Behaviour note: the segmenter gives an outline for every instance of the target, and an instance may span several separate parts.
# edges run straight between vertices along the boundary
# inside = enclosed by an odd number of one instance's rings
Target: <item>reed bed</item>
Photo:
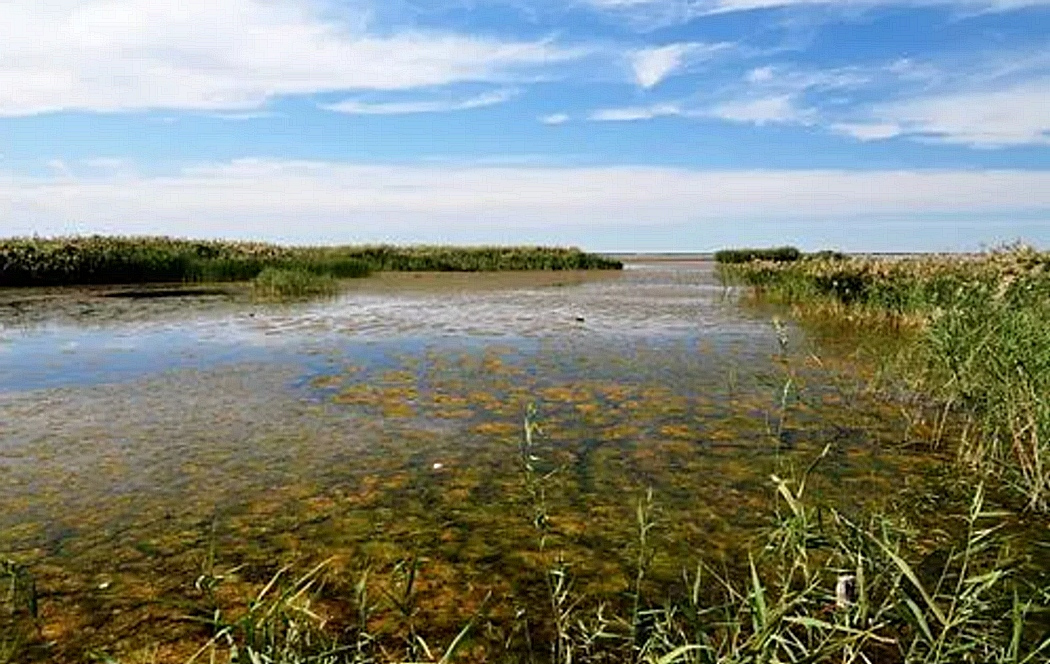
[[[266,268],[255,277],[252,282],[252,292],[257,297],[275,299],[297,298],[335,294],[338,289],[338,283],[335,278],[327,274],[316,274],[306,270],[298,269],[292,269]]]
[[[571,248],[523,247],[405,247],[383,246],[294,247],[252,242],[198,241],[161,237],[114,237],[93,236],[64,238],[20,238],[0,240],[0,286],[45,286],[169,282],[237,281],[254,279],[266,269],[297,270],[339,278],[363,277],[374,271],[476,271],[523,270],[620,269],[621,263]]]
[[[1050,254],[1019,246],[968,256],[933,256],[899,259],[874,258],[804,259],[788,264],[762,260],[720,267],[725,282],[752,285],[760,295],[793,305],[805,316],[905,327],[912,332],[896,372],[920,391],[933,396],[943,407],[943,415],[960,414],[965,421],[957,445],[958,457],[967,467],[993,473],[1020,491],[1033,509],[1050,509],[1050,326]]]
[[[714,257],[718,264],[737,264],[746,263],[756,260],[762,260],[774,262],[793,262],[799,260],[803,255],[801,251],[794,247],[786,246],[771,248],[753,248],[725,249],[716,252]]]

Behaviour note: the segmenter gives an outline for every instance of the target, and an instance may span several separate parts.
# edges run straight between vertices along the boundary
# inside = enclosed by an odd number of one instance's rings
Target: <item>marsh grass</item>
[[[267,299],[275,299],[298,298],[322,295],[332,295],[338,291],[338,282],[334,277],[328,274],[319,274],[303,269],[292,269],[266,268],[252,280],[252,293],[257,297]]]
[[[977,256],[941,256],[910,259],[804,259],[790,264],[761,261],[720,267],[724,282],[749,284],[761,296],[791,305],[799,317],[822,324],[833,320],[853,327],[905,333],[894,366],[893,376],[941,403],[942,418],[960,416],[965,422],[954,448],[964,466],[999,477],[1018,490],[1033,509],[1050,509],[1050,327],[1050,256],[1025,247],[1012,247]]]
[[[464,271],[614,269],[623,267],[619,262],[571,248],[527,247],[427,247],[362,246],[294,247],[252,242],[201,241],[159,237],[114,237],[93,236],[61,238],[14,238],[0,241],[0,286],[42,286],[165,282],[239,281],[252,279],[268,268],[302,271],[339,278],[363,277],[374,271]]]
[[[692,574],[682,566],[682,589],[658,604],[646,598],[643,584],[653,556],[651,532],[658,527],[652,490],[639,499],[636,510],[636,559],[629,612],[622,616],[609,613],[604,602],[588,609],[586,598],[573,595],[568,563],[560,553],[550,561],[546,572],[554,637],[548,662],[562,664],[577,661],[606,661],[669,664],[673,662],[732,664],[751,662],[921,662],[927,664],[947,662],[1037,662],[1050,655],[1050,634],[1045,621],[1033,620],[1048,589],[1028,586],[1023,580],[1024,559],[1012,553],[1008,539],[1000,537],[1002,513],[986,510],[984,488],[978,484],[960,529],[951,542],[942,542],[942,563],[917,565],[906,561],[918,555],[917,535],[905,522],[880,515],[851,518],[830,507],[812,503],[806,494],[807,479],[831,450],[830,446],[801,472],[787,467],[788,479],[771,477],[780,503],[763,547],[749,555],[743,575],[720,571],[701,561]],[[534,409],[526,413],[521,453],[523,474],[541,550],[547,545],[549,516],[543,485],[556,471],[540,474]]]
[[[739,264],[757,260],[762,260],[776,262],[791,262],[799,260],[802,256],[802,252],[795,247],[786,246],[771,248],[755,248],[727,249],[716,252],[714,256],[716,262],[720,264]]]
[[[36,635],[36,621],[38,617],[38,601],[35,580],[26,567],[10,560],[0,560],[0,664],[6,664],[18,662],[26,647]]]

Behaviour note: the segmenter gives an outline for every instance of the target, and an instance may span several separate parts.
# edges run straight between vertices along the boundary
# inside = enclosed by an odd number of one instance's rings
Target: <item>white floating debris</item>
[[[436,471],[441,470],[444,466],[444,464],[439,462],[435,462],[432,466],[432,469]]]
[[[856,584],[857,580],[855,575],[842,575],[838,577],[836,585],[836,608],[841,609],[847,608],[855,604],[857,592]]]

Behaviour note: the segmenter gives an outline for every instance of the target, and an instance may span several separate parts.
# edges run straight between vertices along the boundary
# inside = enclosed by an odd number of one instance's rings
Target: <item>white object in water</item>
[[[836,585],[836,607],[840,609],[848,608],[856,602],[856,577],[852,575],[843,575],[838,577]]]

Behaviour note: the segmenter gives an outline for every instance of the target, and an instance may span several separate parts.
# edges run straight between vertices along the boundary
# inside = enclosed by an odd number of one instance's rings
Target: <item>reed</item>
[[[36,621],[38,617],[38,600],[35,580],[26,567],[11,560],[0,559],[0,664],[13,664],[20,661],[27,645],[36,635]]]
[[[298,270],[340,278],[362,277],[373,271],[461,271],[619,269],[622,263],[572,248],[522,247],[404,247],[382,246],[293,247],[253,242],[199,241],[160,237],[114,237],[92,236],[61,238],[17,238],[0,241],[0,286],[41,286],[165,282],[228,281],[252,280],[267,268]]]
[[[774,262],[793,262],[799,260],[802,256],[802,252],[795,247],[785,246],[784,247],[727,249],[717,251],[714,256],[716,262],[720,264],[737,264],[746,263],[756,260],[762,260]]]
[[[764,261],[722,266],[720,270],[724,282],[750,285],[762,296],[792,305],[805,318],[910,329],[903,360],[896,363],[896,375],[941,402],[944,411],[964,419],[963,434],[957,442],[957,456],[964,466],[999,476],[1025,496],[1030,507],[1046,511],[1050,506],[1050,331],[1044,321],[1050,320],[1050,255],[1020,245],[973,256],[933,256],[905,259],[806,259],[789,264]]]
[[[330,295],[336,292],[338,288],[338,284],[335,278],[327,274],[317,274],[304,269],[283,269],[270,267],[265,269],[256,276],[252,283],[253,293],[258,297],[272,299],[298,298],[321,295]]]

